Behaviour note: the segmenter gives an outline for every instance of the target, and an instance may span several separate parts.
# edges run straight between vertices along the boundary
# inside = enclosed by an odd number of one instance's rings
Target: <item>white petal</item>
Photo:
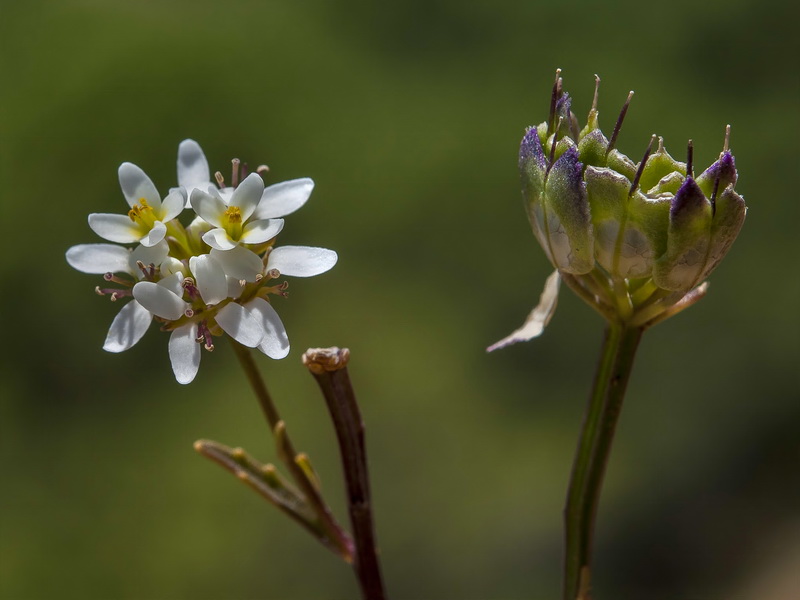
[[[254,212],[260,201],[264,188],[263,180],[259,174],[255,173],[250,173],[239,185],[234,191],[232,196],[229,202],[229,206],[235,206],[240,208],[242,218],[242,222],[246,222]]]
[[[228,289],[227,278],[221,265],[212,257],[208,254],[190,258],[189,264],[196,281],[197,286],[203,300],[207,304],[217,304],[228,297]]]
[[[126,215],[122,215],[102,213],[91,213],[88,218],[89,227],[98,235],[107,240],[120,243],[127,243],[138,242],[144,233],[142,229]]]
[[[214,226],[210,224],[197,215],[186,228],[187,235],[193,237],[200,237],[206,232],[212,229]]]
[[[150,248],[165,239],[166,233],[166,225],[160,221],[155,221],[155,222],[149,232],[139,240],[142,245]]]
[[[314,182],[309,178],[300,178],[271,185],[265,188],[258,206],[253,216],[257,219],[266,219],[280,217],[293,213],[306,203],[314,187]]]
[[[230,276],[226,276],[227,284],[227,297],[235,299],[239,298],[243,290],[243,286],[240,280]]]
[[[136,284],[133,288],[133,296],[137,300],[146,308],[151,312],[160,317],[169,320],[176,320],[183,316],[185,311],[190,305],[166,287],[153,282],[143,281]]]
[[[538,304],[529,315],[523,325],[506,337],[487,348],[487,353],[521,341],[527,341],[540,335],[552,317],[556,309],[560,282],[559,273],[556,269],[547,279]]]
[[[210,183],[210,169],[206,158],[201,148],[197,142],[191,139],[186,139],[180,143],[178,152],[177,167],[178,185],[184,187],[189,191],[194,188]]]
[[[268,356],[274,359],[282,359],[288,355],[290,348],[288,337],[284,326],[279,316],[270,303],[261,298],[256,298],[247,304],[246,308],[261,319],[262,328],[264,329],[264,336],[258,346],[259,350]]]
[[[256,282],[256,277],[263,272],[263,264],[261,258],[253,252],[241,246],[237,246],[230,250],[222,251],[213,248],[210,253],[222,266],[227,275],[236,279],[252,282]]]
[[[257,346],[262,341],[264,334],[261,317],[247,310],[238,303],[232,302],[220,309],[215,318],[217,324],[228,334],[241,344],[252,348]]]
[[[163,201],[159,216],[160,221],[167,222],[177,217],[184,209],[186,205],[186,192],[183,188],[178,188],[171,191]]]
[[[121,246],[109,244],[81,244],[69,248],[66,254],[67,263],[77,270],[85,273],[96,274],[127,272],[130,253],[128,249]]]
[[[159,268],[161,275],[164,277],[175,274],[179,274],[183,277],[183,273],[186,268],[183,262],[171,256],[161,262]]]
[[[236,247],[237,243],[232,240],[225,229],[221,228],[215,228],[203,234],[202,238],[204,242],[216,250],[225,251],[230,250]]]
[[[222,223],[221,218],[227,207],[223,201],[216,195],[212,195],[196,188],[192,193],[190,199],[191,205],[195,212],[205,221],[217,227],[222,227]]]
[[[227,187],[220,189],[215,189],[218,196],[224,201],[226,205],[229,205],[231,199],[233,195],[234,189],[233,187]]]
[[[161,198],[154,184],[141,168],[129,162],[125,162],[118,168],[118,173],[120,185],[126,200],[131,207],[139,204],[141,199],[145,199],[148,204],[154,209],[159,209],[161,206]]]
[[[147,247],[142,245],[137,246],[130,255],[128,265],[129,272],[140,278],[144,275],[137,265],[137,261],[141,262],[146,266],[152,265],[157,266],[161,265],[167,257],[169,252],[169,247],[167,241],[163,240],[151,247]]]
[[[185,278],[181,270],[167,276],[158,281],[156,284],[168,290],[179,298],[182,298],[184,292],[183,285],[182,285]]]
[[[300,246],[283,246],[273,249],[269,255],[266,270],[277,269],[282,275],[304,277],[314,276],[328,271],[336,264],[338,257],[335,251],[323,248]]]
[[[115,353],[125,351],[137,343],[146,332],[152,320],[152,315],[137,300],[132,300],[123,307],[113,320],[103,346],[104,350]]]
[[[200,343],[196,342],[197,334],[197,324],[189,323],[174,330],[170,336],[169,345],[169,355],[174,374],[178,383],[187,384],[194,380],[199,368],[201,355]]]
[[[242,234],[240,238],[240,242],[248,244],[257,244],[268,241],[280,233],[284,226],[284,219],[265,219],[259,220],[251,221],[245,225]]]

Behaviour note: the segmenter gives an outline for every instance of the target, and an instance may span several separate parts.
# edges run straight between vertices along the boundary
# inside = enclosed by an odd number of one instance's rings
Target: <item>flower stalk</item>
[[[617,321],[608,324],[591,395],[586,410],[571,476],[564,515],[565,529],[564,600],[590,600],[590,584],[592,549],[596,516],[606,467],[628,380],[631,373],[636,351],[644,329]]]
[[[236,355],[257,398],[278,446],[278,455],[283,461],[305,500],[316,515],[323,535],[318,537],[325,545],[330,547],[348,563],[352,563],[354,559],[353,541],[348,534],[337,522],[321,494],[318,482],[310,467],[306,456],[296,451],[287,432],[285,424],[281,418],[249,349],[235,341],[231,340]]]
[[[334,348],[310,349],[303,355],[303,361],[319,385],[327,404],[338,440],[346,483],[348,506],[356,550],[356,559],[353,565],[360,584],[364,600],[384,600],[386,596],[380,566],[374,528],[364,432],[364,425],[348,373],[349,349]]]

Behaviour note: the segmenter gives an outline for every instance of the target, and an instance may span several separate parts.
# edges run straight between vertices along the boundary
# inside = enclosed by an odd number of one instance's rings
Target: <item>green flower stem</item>
[[[644,329],[617,321],[609,321],[592,392],[584,418],[581,435],[573,467],[564,515],[566,540],[563,600],[589,600],[589,593],[594,525],[605,471],[619,414],[638,345]]]
[[[326,538],[336,552],[348,563],[352,563],[354,552],[353,542],[348,534],[336,521],[330,509],[323,499],[315,481],[311,480],[303,466],[304,458],[296,453],[286,430],[285,422],[281,419],[252,356],[250,349],[231,339],[235,353],[261,406],[262,410],[279,445],[279,455],[286,465],[292,477],[319,518],[322,529],[326,532]]]

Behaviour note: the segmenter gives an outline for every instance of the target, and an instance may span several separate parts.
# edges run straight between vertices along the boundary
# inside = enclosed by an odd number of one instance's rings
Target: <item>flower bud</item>
[[[553,89],[548,120],[527,129],[520,145],[519,165],[524,203],[534,234],[551,263],[564,277],[565,282],[606,317],[645,325],[659,321],[658,315],[670,316],[703,296],[706,288],[701,285],[729,250],[743,224],[746,211],[744,200],[734,189],[738,178],[733,157],[728,149],[729,127],[721,157],[697,177],[693,174],[691,141],[686,164],[675,159],[665,150],[663,139],[653,136],[641,160],[634,162],[615,147],[633,93],[629,93],[610,136],[600,130],[596,87],[594,101],[585,126],[581,130],[571,108],[571,97],[563,91],[559,70]]]

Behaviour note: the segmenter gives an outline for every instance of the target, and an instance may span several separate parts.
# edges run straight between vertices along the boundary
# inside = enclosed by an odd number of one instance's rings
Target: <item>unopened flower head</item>
[[[234,160],[230,187],[219,173],[215,175],[220,188],[211,183],[207,160],[199,145],[191,139],[180,143],[178,161],[178,185],[162,200],[151,180],[136,166],[125,162],[119,169],[120,185],[131,209],[128,215],[91,214],[89,220],[90,227],[107,241],[139,245],[132,247],[114,244],[84,244],[71,247],[66,254],[69,265],[82,272],[103,275],[104,283],[95,290],[113,301],[129,299],[112,322],[103,348],[111,352],[123,352],[138,342],[155,319],[170,334],[169,354],[175,377],[181,384],[193,381],[200,364],[201,346],[210,351],[214,348],[213,337],[227,334],[245,346],[256,348],[274,359],[286,357],[290,347],[284,326],[269,300],[275,295],[286,296],[287,282],[278,280],[283,276],[308,277],[323,273],[335,265],[338,255],[330,249],[300,246],[275,246],[276,237],[283,227],[283,218],[306,203],[315,184],[307,177],[265,187],[259,173],[247,174],[247,167]],[[189,207],[196,213],[193,220],[185,227],[177,217]]]
[[[693,304],[706,293],[706,280],[731,247],[744,221],[746,210],[744,200],[735,190],[737,175],[734,159],[729,149],[730,127],[726,128],[722,151],[718,159],[698,175],[694,174],[692,141],[688,143],[686,162],[676,160],[666,151],[662,138],[653,135],[637,163],[615,148],[633,93],[628,94],[609,138],[600,130],[598,107],[599,77],[586,125],[581,128],[571,108],[571,98],[563,89],[559,70],[552,90],[549,119],[527,130],[520,145],[519,166],[525,206],[534,234],[557,272],[548,280],[541,301],[524,326],[491,348],[499,347],[539,335],[554,311],[560,279],[607,319],[637,326],[650,326]]]

